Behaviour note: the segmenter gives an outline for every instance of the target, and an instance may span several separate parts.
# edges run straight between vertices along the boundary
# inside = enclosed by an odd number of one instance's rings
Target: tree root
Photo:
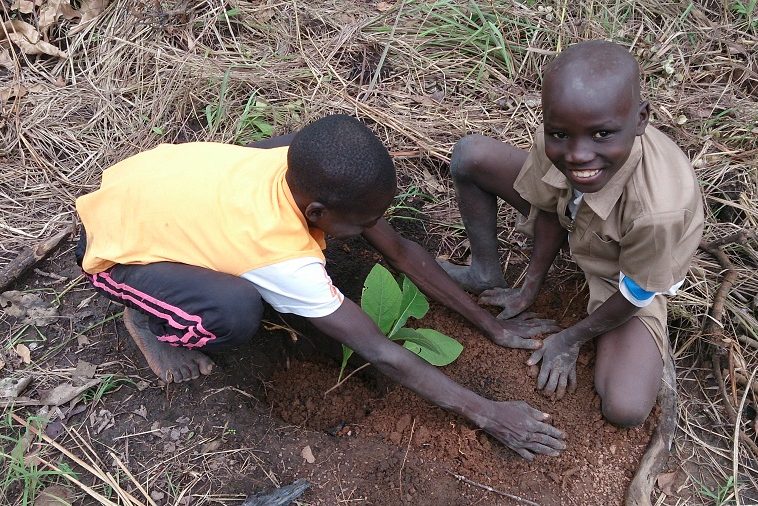
[[[661,407],[660,419],[626,495],[625,502],[627,506],[648,506],[652,504],[650,498],[657,477],[668,457],[677,425],[677,407],[676,374],[672,356],[670,352],[664,363],[662,386],[658,396],[658,401]],[[701,336],[715,337],[719,343],[723,342],[723,328],[721,324],[728,295],[737,279],[738,274],[726,253],[720,247],[732,243],[744,244],[749,240],[756,240],[758,233],[754,230],[744,230],[708,243],[701,242],[699,248],[715,257],[724,270],[724,274],[701,332]],[[726,348],[722,345],[717,347],[713,354],[714,373],[719,384],[721,394],[726,406],[727,414],[732,424],[736,424],[737,414],[729,399],[721,371],[721,358]],[[753,440],[740,431],[740,438],[758,458],[758,448]]]
[[[625,504],[629,506],[647,506],[651,505],[650,497],[654,487],[656,479],[668,457],[677,425],[677,406],[676,373],[672,355],[670,349],[664,364],[662,382],[658,397],[658,401],[661,408],[660,418],[635,475],[626,493]]]

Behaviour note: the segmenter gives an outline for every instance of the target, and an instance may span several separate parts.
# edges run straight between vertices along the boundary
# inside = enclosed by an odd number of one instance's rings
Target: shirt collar
[[[642,155],[641,141],[640,137],[636,137],[631,151],[626,161],[611,179],[600,191],[592,193],[585,193],[583,197],[584,202],[603,220],[607,219],[611,211],[618,201],[626,184],[633,173]],[[542,181],[558,189],[571,189],[568,179],[552,164],[547,173],[543,176]]]

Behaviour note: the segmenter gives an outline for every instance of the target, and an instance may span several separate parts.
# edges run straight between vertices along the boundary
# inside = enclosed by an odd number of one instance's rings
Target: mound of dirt
[[[402,451],[402,458],[383,462],[378,473],[375,462],[355,466],[352,472],[382,482],[387,475],[387,485],[358,491],[373,504],[393,504],[399,501],[415,504],[467,504],[462,498],[429,496],[443,482],[454,488],[455,474],[540,504],[620,504],[654,428],[655,416],[651,416],[643,426],[635,429],[619,429],[602,420],[599,397],[593,391],[593,368],[594,348],[587,346],[578,358],[578,389],[560,401],[551,401],[536,390],[534,378],[528,377],[526,363],[528,351],[504,349],[492,343],[451,311],[433,304],[429,314],[416,324],[420,327],[433,328],[456,338],[465,346],[460,358],[445,369],[445,373],[467,387],[489,398],[499,400],[523,400],[552,415],[554,425],[569,434],[568,449],[558,458],[540,457],[529,463],[462,419],[432,405],[406,389],[390,383],[376,372],[356,375],[338,389],[324,395],[336,382],[339,369],[335,361],[320,362],[294,361],[287,370],[276,371],[272,378],[274,387],[268,398],[276,415],[287,422],[342,438],[358,440],[379,440],[389,447]],[[550,281],[534,308],[539,314],[558,320],[565,328],[585,315],[587,296],[580,282],[573,278],[566,282]],[[333,275],[338,286],[356,290],[356,280],[362,280],[376,258],[373,253],[356,246],[342,246],[336,254],[342,258]],[[402,472],[403,464],[413,459],[424,471],[413,476]]]

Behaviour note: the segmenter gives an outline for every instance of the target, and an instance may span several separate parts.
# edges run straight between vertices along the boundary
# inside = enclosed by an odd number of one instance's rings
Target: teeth
[[[599,170],[582,170],[578,171],[573,171],[573,173],[576,177],[580,179],[593,177],[599,173]]]

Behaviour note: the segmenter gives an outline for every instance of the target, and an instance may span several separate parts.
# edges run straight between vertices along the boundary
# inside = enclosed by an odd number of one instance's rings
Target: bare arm
[[[460,314],[478,328],[493,341],[503,346],[533,349],[540,347],[540,341],[524,338],[547,332],[558,330],[554,322],[543,320],[521,320],[499,321],[479,305],[442,269],[431,255],[417,243],[403,238],[392,228],[386,220],[381,219],[376,225],[364,231],[363,235],[369,243],[379,251],[392,266],[404,273],[426,294],[438,302]]]
[[[389,377],[437,405],[464,416],[477,426],[485,430],[526,459],[531,459],[537,453],[556,455],[565,447],[564,434],[545,422],[550,416],[521,402],[497,402],[486,399],[456,383],[436,368],[430,365],[408,350],[384,337],[370,318],[352,301],[345,299],[339,309],[329,316],[309,319],[316,327],[352,349]]]
[[[572,392],[576,385],[576,372],[575,365],[581,345],[591,339],[614,329],[630,320],[637,313],[638,308],[626,299],[621,292],[617,291],[590,315],[571,327],[549,337],[544,342],[544,346],[532,354],[527,363],[529,365],[535,365],[542,359],[542,364],[536,386],[548,393],[555,393],[558,398],[562,398],[567,389]]]

